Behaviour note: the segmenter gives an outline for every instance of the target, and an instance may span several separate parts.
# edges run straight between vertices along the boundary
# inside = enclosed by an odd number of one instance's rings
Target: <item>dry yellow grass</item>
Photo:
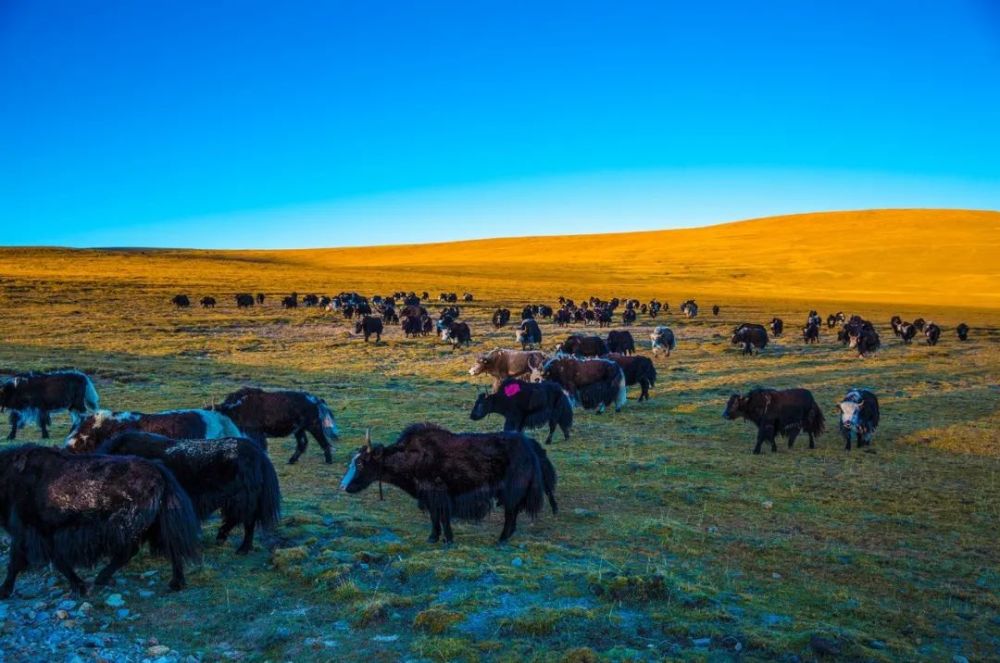
[[[199,284],[246,282],[246,290],[271,290],[351,288],[367,293],[397,279],[399,288],[467,289],[488,297],[569,293],[620,294],[666,298],[711,297],[733,300],[800,300],[1000,308],[1000,212],[956,210],[872,210],[773,217],[694,229],[596,235],[497,239],[405,246],[279,251],[87,251],[16,249],[1,252],[6,276],[106,282],[109,274],[125,282],[135,278],[169,287]]]

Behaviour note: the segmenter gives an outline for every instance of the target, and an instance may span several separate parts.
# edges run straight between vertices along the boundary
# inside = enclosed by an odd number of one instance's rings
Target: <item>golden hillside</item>
[[[875,210],[772,217],[693,229],[576,236],[507,238],[421,245],[279,251],[240,251],[7,249],[0,252],[4,277],[53,277],[76,282],[112,275],[126,282],[136,279],[165,287],[191,285],[244,283],[247,290],[315,289],[321,291],[390,289],[469,290],[486,295],[517,295],[539,297],[624,294],[678,299],[690,296],[716,296],[729,298],[876,302],[1000,308],[1000,212],[956,210]]]

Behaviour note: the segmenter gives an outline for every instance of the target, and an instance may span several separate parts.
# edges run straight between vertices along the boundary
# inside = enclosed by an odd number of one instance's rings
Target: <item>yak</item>
[[[214,308],[217,302],[215,298],[210,296],[201,297],[200,304],[203,308]]]
[[[732,345],[743,345],[742,355],[752,355],[755,347],[758,352],[768,345],[768,337],[766,329],[762,325],[750,323],[743,323],[734,330],[731,341]]]
[[[405,337],[415,337],[423,334],[423,326],[419,317],[410,315],[406,315],[401,318],[400,325]]]
[[[499,329],[505,326],[510,321],[510,310],[505,308],[499,308],[492,314],[492,325],[495,329]]]
[[[99,406],[99,397],[91,379],[83,373],[75,370],[65,370],[43,373],[29,372],[15,375],[0,387],[0,412],[10,409],[10,430],[7,439],[14,440],[19,426],[28,423],[35,423],[40,427],[43,440],[49,438],[48,426],[51,422],[50,413],[68,409],[75,427],[86,413],[96,411]]]
[[[188,296],[183,294],[179,294],[172,297],[171,302],[178,308],[185,308],[190,306],[190,300]]]
[[[698,306],[693,298],[692,300],[688,300],[683,303],[680,308],[682,312],[685,316],[689,318],[693,318],[697,317],[698,311]]]
[[[624,374],[626,386],[640,385],[641,392],[638,401],[649,400],[649,386],[655,386],[656,378],[656,370],[651,358],[637,355],[629,356],[614,352],[607,355],[606,359],[613,361],[620,366]]]
[[[741,417],[756,424],[758,432],[753,453],[759,455],[763,442],[770,442],[773,453],[777,451],[775,436],[780,435],[787,437],[789,449],[801,431],[805,431],[809,437],[809,448],[815,448],[815,438],[824,432],[824,417],[811,392],[805,389],[778,390],[763,388],[755,388],[746,395],[732,394],[723,413],[723,419],[734,420]]]
[[[665,351],[668,358],[675,347],[675,337],[673,331],[666,326],[662,325],[656,327],[650,334],[652,352],[654,356],[660,351]]]
[[[119,433],[130,430],[137,430],[159,434],[176,439],[212,439],[226,437],[246,437],[229,417],[221,413],[202,409],[173,410],[147,414],[134,412],[112,412],[108,410],[99,410],[79,422],[65,439],[67,450],[77,453],[92,452],[105,441]]]
[[[956,333],[960,341],[967,341],[970,328],[966,323],[960,323],[956,328]]]
[[[541,351],[522,351],[495,349],[479,356],[469,370],[471,376],[479,375],[484,373],[494,378],[492,390],[496,392],[502,381],[508,378],[525,378],[530,376],[532,369],[541,366],[549,358]]]
[[[451,342],[454,350],[462,345],[470,346],[471,342],[471,332],[467,323],[451,321],[444,324],[441,329],[441,340]]]
[[[533,518],[541,511],[545,495],[554,514],[558,509],[555,497],[556,473],[543,448],[533,439],[518,433],[497,433],[487,434],[453,433],[429,422],[407,427],[394,443],[387,446],[371,444],[370,429],[366,434],[365,444],[354,454],[339,488],[348,493],[357,493],[375,482],[392,484],[416,499],[421,510],[429,512],[431,523],[430,543],[437,543],[443,532],[445,543],[453,542],[451,518],[482,520],[496,504],[504,508],[504,525],[498,543],[506,542],[515,531],[518,515],[525,511]]]
[[[890,320],[890,325],[896,337],[901,337],[902,333],[901,329],[903,324],[902,318],[898,315],[893,315]]]
[[[719,306],[714,304],[712,308],[713,316],[718,316],[721,310]]]
[[[266,448],[266,438],[294,435],[297,448],[287,463],[292,464],[297,462],[306,449],[308,444],[307,433],[311,435],[322,448],[326,464],[332,464],[331,441],[338,439],[339,431],[332,412],[324,400],[307,392],[288,390],[266,391],[256,387],[246,386],[226,396],[222,403],[209,407],[214,411],[224,414],[248,437],[257,441]]]
[[[928,322],[923,331],[925,335],[927,344],[934,347],[938,342],[941,335],[941,330],[939,326],[932,322]]]
[[[477,422],[489,414],[496,413],[504,417],[504,431],[523,432],[525,428],[535,428],[548,424],[549,432],[544,444],[550,444],[556,427],[560,427],[567,441],[573,421],[573,409],[567,396],[557,383],[546,381],[535,383],[509,378],[501,383],[500,388],[494,393],[479,393],[469,417]]]
[[[380,343],[380,338],[384,328],[382,320],[373,316],[365,315],[364,317],[357,320],[355,324],[355,334],[363,334],[365,343],[369,341],[370,336],[375,335],[376,339],[376,343]]]
[[[870,446],[878,425],[880,417],[880,410],[877,397],[870,391],[862,389],[853,389],[848,391],[843,400],[837,407],[837,411],[840,416],[839,427],[846,444],[846,450],[851,450],[851,444],[852,432],[856,437],[857,447]]]
[[[279,522],[281,497],[277,475],[267,454],[253,441],[240,438],[227,438],[208,440],[177,440],[154,434],[129,430],[101,444],[97,451],[101,454],[121,456],[135,456],[160,462],[171,471],[192,501],[197,517],[202,521],[221,509],[222,523],[216,537],[217,543],[224,543],[232,529],[239,524],[243,525],[244,537],[236,553],[242,555],[251,552],[255,528],[259,525],[270,532]]]
[[[900,322],[896,329],[894,331],[898,337],[902,340],[904,344],[910,344],[915,336],[917,331],[915,327],[911,323],[905,322]]]
[[[573,334],[560,344],[556,346],[556,353],[581,357],[596,357],[606,355],[609,351],[607,344],[603,339],[598,336],[585,336]]]
[[[626,384],[624,375],[617,363],[606,359],[579,359],[572,357],[556,357],[547,361],[543,366],[532,369],[531,381],[551,380],[560,384],[569,397],[574,407],[579,404],[585,409],[597,409],[598,414],[602,413],[607,406],[614,404],[616,413],[626,404]]]
[[[249,293],[239,293],[235,295],[235,301],[238,308],[250,308],[254,306],[254,297]]]
[[[521,344],[523,350],[527,350],[529,345],[536,345],[540,346],[542,341],[542,333],[540,327],[534,319],[527,319],[521,321],[518,329],[515,334],[516,341]]]
[[[626,330],[621,331],[609,331],[606,342],[609,352],[627,355],[634,354],[635,350],[635,342],[630,332]]]
[[[78,456],[50,447],[23,445],[0,451],[0,524],[11,536],[7,575],[0,589],[0,599],[7,599],[13,591],[17,576],[31,566],[50,564],[68,580],[74,592],[82,596],[87,595],[87,585],[73,570],[79,566],[92,567],[104,558],[109,560],[96,577],[95,585],[108,585],[115,572],[129,562],[144,542],[153,550],[168,555],[172,565],[171,590],[184,588],[184,561],[198,559],[200,526],[190,499],[169,470],[159,463],[133,457]]]
[[[634,308],[626,308],[622,313],[622,324],[625,326],[629,326],[635,322],[637,317],[636,312]]]
[[[779,337],[783,334],[783,320],[775,316],[770,323],[770,327],[774,336]]]
[[[819,342],[820,326],[813,321],[806,325],[803,329],[803,339],[806,344],[815,344]]]
[[[845,329],[848,335],[849,343],[849,347],[857,351],[859,357],[864,357],[869,356],[877,351],[880,346],[880,338],[876,331],[870,326],[859,325],[852,330]]]

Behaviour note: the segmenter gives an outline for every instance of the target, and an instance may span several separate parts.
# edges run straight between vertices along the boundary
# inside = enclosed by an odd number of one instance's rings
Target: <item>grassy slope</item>
[[[996,377],[1000,372],[999,317],[986,300],[978,310],[933,307],[944,295],[928,296],[924,305],[865,303],[857,291],[820,312],[843,309],[878,321],[886,346],[876,360],[856,360],[825,333],[820,346],[804,347],[793,332],[806,312],[794,289],[721,297],[722,315],[689,321],[668,317],[680,340],[675,357],[656,360],[661,375],[651,403],[629,404],[619,416],[578,413],[573,438],[549,448],[560,475],[561,514],[524,522],[511,547],[494,547],[500,520],[457,525],[454,548],[426,546],[427,524],[410,500],[391,487],[379,503],[376,489],[352,498],[335,491],[343,465],[367,425],[386,442],[408,423],[426,418],[456,429],[494,430],[498,421],[469,422],[467,413],[475,392],[465,372],[476,351],[510,343],[511,331],[491,332],[486,321],[494,305],[553,300],[555,283],[569,296],[649,291],[671,301],[710,292],[648,282],[623,288],[620,276],[599,269],[487,281],[507,268],[492,261],[476,278],[458,274],[439,257],[430,271],[417,248],[368,250],[374,263],[405,254],[390,267],[358,270],[364,251],[260,254],[6,251],[0,261],[0,369],[77,366],[95,375],[106,407],[148,410],[204,404],[245,382],[306,388],[331,401],[344,433],[333,469],[321,464],[315,446],[295,468],[283,464],[292,442],[278,439],[271,447],[285,494],[285,516],[274,553],[261,548],[245,559],[211,546],[185,593],[161,595],[167,570],[160,562],[140,556],[121,574],[134,621],[114,625],[212,658],[234,648],[255,659],[433,659],[588,660],[582,646],[617,660],[672,656],[697,660],[739,649],[750,660],[812,655],[808,643],[813,634],[839,639],[845,657],[878,660],[946,660],[958,652],[976,660],[996,657],[1000,644],[1000,569],[995,530],[1000,513],[1000,437]],[[433,339],[404,340],[395,328],[377,348],[354,339],[344,321],[315,310],[283,311],[272,302],[248,312],[235,311],[230,294],[243,289],[318,291],[464,288],[495,298],[464,309],[477,339],[472,350],[452,352]],[[801,447],[756,457],[748,454],[752,429],[718,417],[727,394],[754,384],[809,387],[827,410],[849,386],[866,385],[881,394],[884,414],[874,453],[844,453],[835,432],[822,437],[816,451]],[[791,329],[761,357],[742,358],[727,345],[726,333],[736,322],[766,320],[780,314]],[[885,321],[894,312],[937,319],[946,329],[940,347],[902,346],[885,330]],[[165,301],[178,289],[219,297],[219,309],[175,311]],[[160,569],[153,598],[142,599],[134,592],[147,569]],[[956,343],[952,327],[962,319],[975,326],[970,343]],[[779,277],[797,289],[804,281],[789,270]],[[566,333],[546,323],[542,329],[550,340]],[[554,260],[542,251],[523,260]],[[641,339],[650,320],[632,331]],[[471,248],[452,258],[470,260]]]

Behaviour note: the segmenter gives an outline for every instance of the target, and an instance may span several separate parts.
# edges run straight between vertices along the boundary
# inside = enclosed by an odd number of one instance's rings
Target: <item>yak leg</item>
[[[545,441],[546,446],[551,443],[555,431],[557,426],[557,422],[554,418],[550,418],[549,423],[549,433]]]
[[[169,585],[171,590],[178,591],[186,586],[186,582],[184,574],[183,560],[180,554],[172,553],[171,558],[172,576]]]
[[[0,588],[0,599],[8,599],[12,593],[17,576],[28,567],[28,563],[27,556],[22,543],[15,539],[10,548],[8,565],[6,578]]]
[[[333,462],[331,445],[322,429],[322,425],[318,420],[309,428],[309,432],[320,446],[323,451],[326,464],[332,464]],[[305,433],[303,433],[303,437],[305,437]]]
[[[11,429],[7,438],[9,440],[14,440],[16,436],[18,425],[20,421],[20,414],[16,411],[11,411],[9,419]]]
[[[758,432],[755,446],[752,454],[760,454],[763,442],[767,439],[767,428],[763,426],[758,428]]]
[[[504,543],[512,536],[516,529],[516,524],[518,512],[514,509],[506,508],[504,516],[505,516],[504,526],[499,539],[497,543]]]
[[[108,564],[101,570],[95,580],[94,584],[100,586],[109,585],[113,574],[128,563],[131,558],[138,552],[139,545],[132,545],[123,549],[111,557]]]
[[[75,572],[73,568],[62,556],[58,550],[53,549],[51,556],[51,563],[59,572],[67,578],[74,592],[81,596],[86,596],[87,592],[87,588],[85,583]]]
[[[649,384],[648,380],[644,379],[640,382],[641,392],[639,400],[640,402],[644,400],[649,400],[649,394],[648,390],[649,388]]]
[[[848,429],[843,436],[846,443],[845,450],[850,451],[852,446],[851,436],[853,432]],[[858,447],[862,446],[861,445],[861,440],[859,436],[858,443]]]
[[[786,434],[788,439],[788,448],[791,449],[800,431],[799,427],[793,427],[786,430]]]
[[[41,408],[38,413],[38,422],[41,432],[41,439],[49,439],[49,434],[47,426],[52,422],[47,411]]]
[[[238,524],[238,520],[232,515],[224,512],[223,517],[223,521],[218,531],[216,538],[216,542],[220,544],[224,543],[227,539],[232,529]]]
[[[244,535],[243,540],[236,551],[236,555],[246,555],[252,550],[256,521],[255,516],[251,516],[243,523]]]
[[[287,464],[295,464],[306,450],[307,444],[307,439],[303,430],[298,430],[294,433],[296,441],[296,449]]]
[[[439,541],[441,533],[441,515],[438,509],[432,507],[429,509],[431,518],[432,530],[427,543],[436,543]]]

